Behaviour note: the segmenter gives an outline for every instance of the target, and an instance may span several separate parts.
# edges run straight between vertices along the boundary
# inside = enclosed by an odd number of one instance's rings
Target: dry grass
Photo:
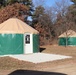
[[[42,52],[48,53],[52,53],[57,54],[67,55],[75,57],[76,55],[76,47],[74,46],[68,47],[70,46],[66,47],[54,45],[52,46],[43,46],[41,47],[46,49]]]
[[[16,69],[20,68],[18,69],[23,68],[24,68],[28,69],[26,68],[30,69],[30,67],[33,68],[31,67],[35,65],[29,62],[21,61],[20,61],[16,59],[14,59],[10,57],[1,57],[0,60],[0,69],[5,70]]]
[[[66,47],[54,45],[49,46],[49,45],[45,46],[41,46],[41,48],[45,48],[46,49],[41,52],[45,53],[58,54],[62,55],[71,56],[73,57],[69,59],[60,60],[51,62],[44,63],[46,64],[43,65],[47,64],[52,65],[48,67],[52,67],[51,66],[53,67],[61,65],[66,65],[70,63],[71,64],[72,64],[76,63],[76,47],[75,46],[71,47],[73,46],[69,47]]]

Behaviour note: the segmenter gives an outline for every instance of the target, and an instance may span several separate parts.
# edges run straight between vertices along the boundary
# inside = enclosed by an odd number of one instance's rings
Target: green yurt
[[[0,55],[4,55],[17,54],[25,54],[39,52],[39,32],[25,23],[22,21],[16,18],[11,18],[7,20],[1,24],[0,25]]]
[[[67,46],[76,46],[76,32],[72,30],[69,30],[65,32],[59,36],[59,45],[64,46],[66,46],[66,40],[67,42]]]

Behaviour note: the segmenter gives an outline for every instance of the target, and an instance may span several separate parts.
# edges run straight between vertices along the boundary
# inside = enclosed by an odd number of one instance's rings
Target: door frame
[[[25,33],[24,36],[24,54],[34,53],[33,52],[33,35],[30,33]],[[30,43],[27,43],[26,45],[26,35],[30,35]]]

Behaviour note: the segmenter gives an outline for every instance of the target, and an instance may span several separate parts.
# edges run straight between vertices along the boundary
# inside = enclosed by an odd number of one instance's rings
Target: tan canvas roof
[[[65,36],[72,37],[76,37],[76,32],[72,30],[69,30],[65,32],[58,37],[67,37]]]
[[[1,24],[0,25],[0,33],[20,33],[18,34],[30,33],[37,34],[39,32],[33,28],[22,21],[16,18],[11,18],[7,20]]]

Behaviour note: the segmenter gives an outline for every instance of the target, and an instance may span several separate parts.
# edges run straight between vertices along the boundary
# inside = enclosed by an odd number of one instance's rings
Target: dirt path
[[[70,64],[69,62],[69,64],[57,66],[58,67],[48,68],[44,69],[44,71],[54,72],[63,73],[69,75],[76,75],[76,63],[74,64]]]
[[[42,70],[38,70],[42,72],[49,72],[50,74],[46,74],[46,75],[76,75],[76,63],[73,64],[70,64],[70,63],[65,65],[56,66],[56,67],[50,68],[49,66],[48,68],[43,68]],[[13,75],[13,74],[11,74],[13,72],[17,70],[3,70],[3,71],[0,71],[0,75]],[[25,74],[23,74],[21,73],[21,74],[17,74],[17,73],[15,75],[25,75],[26,74],[26,71]],[[41,73],[39,73],[39,74],[37,73],[38,75],[41,75]],[[61,73],[61,74],[57,74],[57,73]],[[29,75],[32,75],[32,74],[29,74]],[[24,71],[25,71],[25,70]],[[29,71],[29,70],[28,70]],[[24,73],[24,72],[23,73]]]

